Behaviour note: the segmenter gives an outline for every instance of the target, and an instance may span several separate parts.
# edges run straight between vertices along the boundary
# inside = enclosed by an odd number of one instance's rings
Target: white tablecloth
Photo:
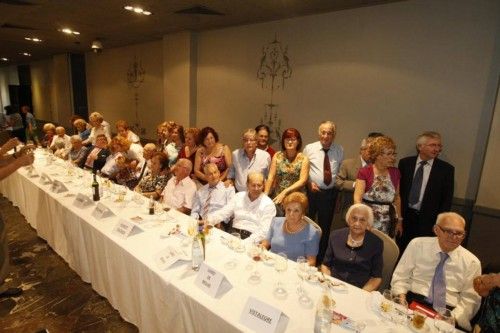
[[[190,262],[181,262],[164,271],[160,271],[154,260],[154,255],[169,245],[182,246],[179,237],[160,237],[177,224],[185,228],[189,217],[173,211],[152,217],[147,214],[146,201],[141,206],[130,200],[134,193],[128,192],[125,205],[115,202],[116,195],[105,195],[101,201],[117,215],[98,220],[91,215],[96,205],[81,209],[73,205],[76,193],[90,194],[90,177],[68,176],[68,168],[63,166],[60,161],[47,167],[44,155],[37,151],[35,169],[39,174],[44,173],[65,183],[69,191],[61,193],[50,192],[50,185],[40,184],[40,177],[29,177],[24,167],[0,183],[0,191],[18,207],[29,223],[68,264],[74,270],[100,294],[107,298],[126,320],[134,324],[143,332],[229,332],[250,331],[238,321],[248,296],[253,296],[283,311],[290,318],[286,332],[313,332],[315,309],[301,308],[295,291],[299,280],[293,263],[289,261],[289,268],[283,275],[289,295],[286,300],[277,300],[272,293],[277,277],[273,267],[260,263],[259,268],[264,282],[254,286],[247,282],[249,257],[231,250],[220,241],[221,230],[214,230],[206,249],[206,264],[224,273],[233,288],[218,298],[210,297],[195,285],[196,272],[192,271]],[[406,328],[387,324],[371,310],[369,293],[349,285],[347,292],[334,292],[336,310],[356,320],[362,320],[369,325],[363,332],[410,331]],[[126,239],[115,236],[112,231],[120,218],[130,218],[138,215],[148,222],[140,225],[143,231]],[[312,299],[317,300],[321,293],[321,287],[317,284],[305,282],[305,287]],[[235,269],[227,270],[224,264],[233,257],[239,262]],[[333,331],[345,331],[335,325]],[[190,253],[189,245],[185,246]]]

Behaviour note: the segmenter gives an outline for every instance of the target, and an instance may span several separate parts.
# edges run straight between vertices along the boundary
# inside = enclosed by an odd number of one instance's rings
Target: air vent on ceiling
[[[216,11],[204,6],[195,6],[180,10],[179,10],[174,13],[178,14],[199,15],[209,15],[220,16],[224,16],[225,14]]]
[[[27,1],[21,0],[0,0],[0,3],[8,4],[9,5],[26,6],[37,5],[35,4]]]
[[[29,30],[36,30],[35,28],[27,26],[19,25],[9,23],[5,23],[0,26],[2,28],[16,29]]]

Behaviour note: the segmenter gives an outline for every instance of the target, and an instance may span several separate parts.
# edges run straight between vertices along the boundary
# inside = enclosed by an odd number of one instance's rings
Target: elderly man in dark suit
[[[449,211],[451,207],[454,189],[454,166],[437,158],[442,149],[441,137],[439,133],[428,131],[418,136],[416,143],[418,155],[401,159],[398,166],[401,173],[400,193],[402,202],[403,234],[398,244],[402,253],[408,244],[414,237],[433,236],[433,226],[438,214]]]

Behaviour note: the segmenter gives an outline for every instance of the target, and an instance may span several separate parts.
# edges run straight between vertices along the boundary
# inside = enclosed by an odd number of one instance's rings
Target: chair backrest
[[[382,240],[384,245],[383,256],[383,261],[382,282],[380,286],[379,290],[389,289],[392,276],[395,265],[399,255],[399,249],[395,241],[391,237],[384,233],[374,228],[370,231],[377,236]]]
[[[304,219],[309,223],[320,232],[320,238],[322,235],[322,230],[320,226],[314,221],[308,217],[306,216],[304,216]]]

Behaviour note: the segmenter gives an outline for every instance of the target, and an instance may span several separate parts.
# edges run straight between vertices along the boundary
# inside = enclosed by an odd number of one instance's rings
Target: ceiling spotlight
[[[2,61],[7,61],[10,59],[3,57],[1,58],[0,59]]]
[[[36,37],[30,38],[31,37],[26,37],[23,39],[30,41],[38,43],[38,42],[42,42],[42,40]]]
[[[81,32],[70,30],[72,29],[67,28],[63,28],[63,29],[58,30],[66,34],[75,35],[79,35],[80,33]]]
[[[101,41],[97,39],[93,41],[91,45],[91,48],[94,53],[98,53],[102,52],[103,48],[103,45]]]
[[[145,10],[144,9],[140,7],[136,7],[129,5],[123,7],[125,8],[123,9],[134,12],[138,14],[142,14],[148,16],[152,14],[152,12]]]
[[[23,52],[18,54],[29,57],[31,56],[31,54],[27,52]]]

